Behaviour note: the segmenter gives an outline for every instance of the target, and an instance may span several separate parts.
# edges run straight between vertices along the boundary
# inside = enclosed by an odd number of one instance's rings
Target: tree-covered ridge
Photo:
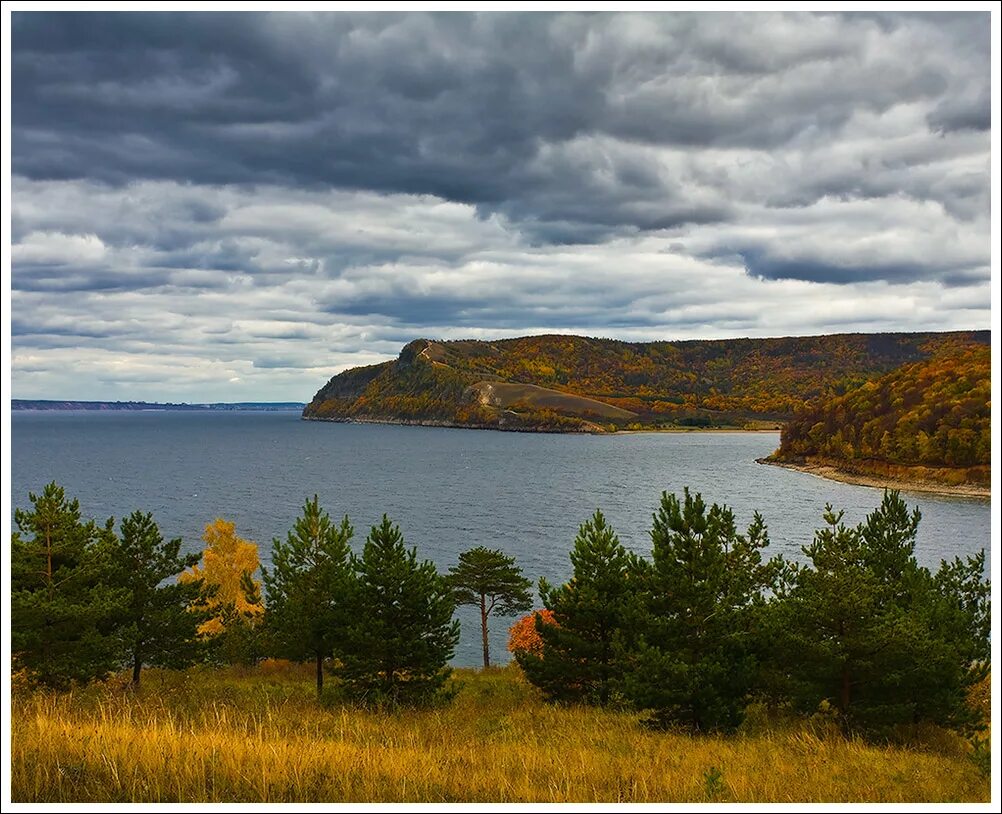
[[[907,364],[844,395],[820,399],[796,414],[784,428],[776,458],[787,461],[818,457],[837,464],[861,466],[885,464],[913,467],[968,469],[971,480],[988,482],[991,453],[990,408],[991,386],[990,347],[972,346],[949,353],[941,353],[926,361]]]
[[[305,409],[304,417],[338,420],[370,419],[499,428],[565,431],[602,429],[633,424],[738,425],[756,417],[782,421],[814,399],[841,395],[901,365],[924,360],[989,342],[988,332],[850,334],[829,336],[635,343],[574,336],[547,335],[495,341],[465,340],[442,342],[420,339],[406,345],[397,360],[344,372],[332,378]],[[484,382],[532,385],[548,389],[544,398],[485,397]],[[636,414],[628,418],[599,415],[574,396],[590,399]]]

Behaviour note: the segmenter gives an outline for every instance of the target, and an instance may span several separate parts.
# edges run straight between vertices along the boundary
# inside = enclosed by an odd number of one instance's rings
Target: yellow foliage
[[[985,677],[982,681],[972,687],[968,694],[968,701],[970,705],[979,711],[984,715],[986,720],[991,720],[991,675]]]
[[[404,348],[399,360],[346,371],[331,379],[305,410],[305,416],[329,419],[379,419],[557,431],[578,431],[596,408],[569,397],[583,397],[634,412],[645,427],[684,418],[697,409],[718,411],[714,424],[788,416],[815,398],[849,392],[865,382],[901,365],[976,346],[987,348],[988,332],[959,332],[951,334],[848,334],[836,336],[637,343],[578,337],[534,336],[488,342],[469,340],[430,343],[419,339]],[[557,389],[568,399],[559,403],[559,419],[506,407],[521,413],[516,427],[510,414],[485,405],[471,412],[471,394],[484,382],[518,388],[533,385]],[[984,446],[981,436],[963,434],[940,440],[953,457],[977,455]]]
[[[808,725],[789,724],[737,736],[695,736],[646,730],[639,722],[640,716],[626,711],[544,704],[515,668],[486,672],[458,671],[460,693],[449,707],[398,714],[317,705],[309,669],[293,664],[287,673],[252,670],[243,677],[233,670],[150,671],[141,689],[127,693],[109,686],[95,686],[65,694],[38,692],[12,700],[11,797],[16,802],[445,802],[927,802],[988,802],[991,783],[977,771],[961,738],[933,750],[865,743],[837,735],[821,737]]]
[[[180,575],[181,582],[202,578],[208,585],[217,587],[215,595],[209,600],[209,608],[216,609],[232,604],[238,613],[252,617],[258,617],[264,613],[263,604],[249,602],[241,585],[243,574],[253,575],[260,566],[257,544],[240,538],[236,533],[234,523],[218,518],[206,525],[203,539],[206,545],[203,555],[203,567],[196,566]],[[200,625],[199,632],[205,636],[213,636],[223,632],[224,624],[219,615]],[[255,587],[260,588],[260,580],[253,579]]]

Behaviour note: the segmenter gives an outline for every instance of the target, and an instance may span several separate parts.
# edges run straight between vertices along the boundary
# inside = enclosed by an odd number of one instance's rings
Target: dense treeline
[[[496,341],[414,341],[405,347],[396,361],[346,371],[330,380],[303,412],[306,417],[332,419],[373,418],[489,427],[565,430],[594,428],[595,422],[575,405],[545,415],[530,404],[510,405],[506,410],[481,402],[473,385],[485,381],[530,384],[601,401],[635,414],[635,418],[598,422],[603,426],[678,424],[685,425],[736,425],[753,418],[784,419],[816,397],[841,395],[894,368],[988,341],[986,331],[937,334],[865,334],[767,339],[634,343],[581,337],[548,335]]]
[[[799,411],[783,429],[777,459],[791,461],[815,457],[843,465],[882,463],[905,466],[972,468],[972,480],[988,481],[991,452],[990,408],[991,387],[990,348],[976,345],[953,353],[944,353],[926,361],[906,365],[843,395],[822,399]]]
[[[321,693],[325,661],[338,679],[338,690],[346,699],[373,704],[417,704],[432,701],[450,674],[447,665],[459,637],[453,588],[430,561],[417,561],[416,550],[406,548],[399,530],[386,518],[371,530],[359,555],[349,549],[353,530],[347,518],[335,525],[316,501],[308,501],[286,541],[275,540],[273,570],[261,569],[268,597],[262,596],[257,546],[236,536],[234,525],[219,518],[206,526],[204,554],[179,556],[180,540],[164,541],[150,515],[136,512],[124,521],[118,535],[110,518],[102,528],[81,518],[78,501],[67,499],[59,485],[50,482],[40,495],[29,495],[33,508],[14,513],[18,531],[12,534],[12,649],[14,670],[31,683],[58,688],[102,678],[128,666],[137,685],[144,666],[184,667],[198,662],[251,664],[269,655],[317,662],[317,693]]]
[[[966,701],[968,691],[986,676],[989,662],[990,590],[984,575],[985,555],[943,564],[935,573],[919,566],[913,556],[919,511],[909,512],[897,493],[887,492],[881,505],[858,526],[850,527],[829,507],[812,543],[802,548],[806,561],[800,564],[762,556],[769,542],[764,522],[758,514],[744,534],[737,530],[732,511],[685,492],[683,500],[664,494],[651,530],[651,559],[627,552],[599,512],[581,527],[572,552],[573,578],[558,588],[540,585],[548,616],[536,615],[537,642],[526,636],[523,623],[516,629],[525,646],[512,648],[527,677],[552,700],[629,705],[649,712],[652,727],[686,727],[697,731],[734,729],[751,700],[788,705],[803,713],[828,714],[853,731],[885,732],[897,725],[929,722],[967,730],[980,724]]]
[[[892,491],[862,523],[849,527],[831,507],[798,563],[767,557],[769,539],[764,519],[756,514],[746,530],[739,530],[732,511],[685,491],[682,496],[664,494],[652,521],[650,557],[627,551],[600,511],[581,526],[570,555],[573,576],[560,586],[539,581],[544,608],[513,626],[510,647],[526,676],[548,700],[646,710],[651,727],[733,731],[753,701],[828,717],[854,732],[885,733],[904,724],[932,723],[970,733],[985,724],[967,697],[989,670],[990,586],[984,577],[985,555],[942,563],[935,572],[918,565],[913,552],[920,515]],[[334,522],[313,497],[286,537],[273,543],[273,565],[257,581],[257,547],[237,536],[233,525],[219,519],[207,526],[205,555],[180,555],[180,540],[163,540],[151,516],[136,512],[116,527],[82,520],[78,504],[52,483],[16,516],[18,530],[12,537],[12,639],[15,670],[34,683],[63,688],[128,668],[137,684],[144,664],[179,668],[199,661],[249,663],[271,656],[315,664],[318,698],[376,705],[425,705],[449,700],[448,665],[460,633],[453,613],[459,603],[479,607],[485,667],[490,664],[486,628],[491,615],[511,615],[531,607],[530,585],[511,556],[481,547],[470,550],[444,575],[406,546],[400,530],[385,515],[356,552],[349,518]]]

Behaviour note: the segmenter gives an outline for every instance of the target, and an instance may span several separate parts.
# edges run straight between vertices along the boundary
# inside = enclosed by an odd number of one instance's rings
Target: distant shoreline
[[[833,481],[876,488],[935,494],[958,497],[981,498],[991,498],[991,488],[975,484],[966,484],[950,485],[927,480],[896,478],[874,474],[865,474],[847,471],[830,464],[814,462],[794,463],[763,458],[758,458],[757,463],[785,468]]]
[[[214,411],[218,412],[233,411],[302,411],[306,404],[295,402],[175,403],[167,403],[136,401],[102,401],[11,399],[11,412],[68,412],[72,411],[103,412],[147,411],[203,412]]]

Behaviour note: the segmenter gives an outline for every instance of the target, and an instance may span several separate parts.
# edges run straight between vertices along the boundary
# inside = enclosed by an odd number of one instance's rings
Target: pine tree
[[[197,609],[204,589],[201,580],[177,582],[176,578],[186,569],[195,566],[201,558],[200,553],[180,555],[181,538],[164,540],[151,514],[136,511],[121,521],[120,536],[111,538],[109,549],[113,566],[112,576],[113,582],[127,592],[128,600],[123,619],[122,639],[126,657],[132,669],[132,684],[139,685],[142,666],[147,665],[179,669],[196,662],[204,655],[204,647],[198,636],[198,627],[207,620],[208,613]]]
[[[920,665],[931,673],[912,680],[922,685],[922,697],[912,712],[913,719],[922,718],[969,733],[983,730],[988,722],[979,708],[969,702],[973,689],[989,678],[991,662],[991,583],[986,578],[986,560],[984,549],[976,555],[963,559],[957,557],[952,561],[942,561],[938,570],[933,574],[923,604],[923,615],[931,635],[926,641],[935,643],[935,650],[929,646]]]
[[[779,561],[762,562],[762,552],[769,542],[764,522],[757,512],[746,534],[738,534],[732,510],[713,504],[708,511],[701,496],[684,490],[684,502],[664,492],[651,531],[653,564],[643,593],[643,611],[639,621],[642,637],[626,685],[626,693],[640,708],[654,711],[650,722],[658,726],[681,725],[697,730],[733,729],[739,722],[757,678],[756,636],[757,618],[765,604],[765,592],[773,586],[781,566]]]
[[[34,681],[54,688],[105,677],[120,664],[121,646],[119,625],[126,601],[125,592],[106,583],[110,565],[107,543],[112,532],[112,519],[101,529],[92,521],[82,522],[78,500],[67,500],[63,489],[53,482],[44,487],[41,495],[29,494],[32,510],[15,510],[15,521],[19,530],[12,535],[11,564],[11,648],[17,668],[26,670]]]
[[[775,609],[771,628],[783,690],[801,710],[812,711],[824,702],[837,709],[846,727],[860,731],[884,731],[895,725],[925,721],[950,726],[975,727],[979,724],[965,700],[968,690],[988,673],[990,585],[983,577],[984,555],[943,564],[934,575],[914,559],[915,536],[921,516],[917,509],[910,513],[897,492],[885,492],[882,504],[859,525],[849,528],[829,505],[825,512],[826,527],[816,532],[813,543],[803,549],[810,564],[791,568]]]
[[[451,672],[446,666],[459,639],[459,622],[453,620],[455,602],[451,587],[430,561],[418,562],[415,549],[406,550],[400,530],[384,515],[380,525],[372,527],[360,558],[352,558],[356,577],[349,605],[351,622],[346,629],[346,645],[336,671],[348,697],[365,702],[392,706],[426,704],[438,697]]]
[[[524,577],[514,558],[499,551],[480,546],[460,554],[458,563],[450,569],[448,579],[455,592],[457,605],[476,605],[480,612],[483,658],[484,669],[490,667],[488,620],[491,615],[509,616],[532,609],[531,582]]]
[[[570,558],[573,568],[572,580],[554,588],[541,579],[539,590],[545,606],[553,615],[554,624],[543,623],[537,614],[537,630],[543,642],[542,655],[526,651],[516,652],[516,658],[530,682],[540,688],[548,699],[558,701],[577,701],[605,705],[611,702],[621,683],[625,669],[624,653],[629,649],[630,630],[627,624],[643,564],[627,552],[599,510],[580,527]]]
[[[275,538],[272,549],[273,570],[262,569],[267,595],[265,622],[274,654],[299,661],[315,660],[318,698],[323,691],[323,668],[325,659],[341,654],[347,621],[345,602],[350,589],[351,570],[349,566],[350,546],[353,530],[346,515],[340,525],[335,525],[327,513],[322,511],[316,495],[304,504],[302,516],[297,519],[285,542]]]

